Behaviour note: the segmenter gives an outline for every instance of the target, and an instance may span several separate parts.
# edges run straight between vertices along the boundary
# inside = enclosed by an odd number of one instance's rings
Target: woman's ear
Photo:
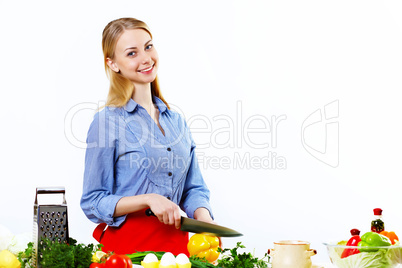
[[[115,72],[118,73],[120,71],[117,65],[117,63],[112,60],[113,59],[107,58],[106,61],[107,64],[110,68],[111,69]]]

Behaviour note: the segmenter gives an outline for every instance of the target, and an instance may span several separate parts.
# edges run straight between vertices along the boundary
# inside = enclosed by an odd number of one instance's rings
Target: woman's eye
[[[130,52],[126,55],[131,56],[135,56],[136,52],[132,51],[133,52]]]
[[[150,44],[146,46],[146,50],[148,50],[152,48],[153,46],[153,44]]]

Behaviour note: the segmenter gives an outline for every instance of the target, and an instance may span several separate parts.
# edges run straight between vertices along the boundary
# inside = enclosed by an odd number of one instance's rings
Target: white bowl
[[[329,243],[323,243],[326,245],[331,262],[338,268],[365,268],[370,267],[387,268],[391,268],[402,267],[402,245],[395,245],[384,247],[365,247],[366,250],[373,250],[370,252],[362,252],[349,256],[345,258],[341,258],[342,252],[346,249],[360,249],[356,246],[350,246],[333,244]]]

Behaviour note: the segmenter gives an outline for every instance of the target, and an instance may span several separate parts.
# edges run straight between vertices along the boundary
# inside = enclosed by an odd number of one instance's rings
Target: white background
[[[238,240],[260,257],[277,240],[290,239],[308,240],[318,252],[312,262],[329,262],[323,241],[349,239],[349,230],[353,228],[368,232],[373,208],[382,207],[387,228],[402,235],[401,194],[401,117],[400,92],[402,85],[402,3],[397,1],[197,1],[14,1],[0,0],[1,59],[0,72],[0,134],[1,150],[0,223],[15,233],[31,231],[35,186],[66,186],[71,236],[84,243],[94,242],[90,235],[94,226],[81,211],[79,204],[81,194],[85,151],[82,146],[96,106],[106,100],[108,81],[104,73],[101,48],[101,31],[110,20],[126,16],[140,18],[150,26],[160,58],[159,76],[164,97],[188,119],[201,118],[210,122],[209,133],[202,133],[202,121],[192,121],[195,142],[211,144],[198,147],[204,177],[211,191],[211,200],[216,221],[244,233],[244,237],[224,239],[224,247],[233,247]],[[325,122],[305,132],[306,140],[312,148],[325,150],[325,143],[339,146],[339,150],[326,151],[331,160],[339,160],[339,165],[328,165],[308,153],[302,142],[302,125],[309,115],[333,101],[339,104],[339,116],[333,120],[339,127],[339,133],[332,130],[331,140],[325,140]],[[286,162],[285,169],[257,165],[236,166],[235,155],[243,158],[249,154],[257,162],[272,152]],[[262,128],[265,121],[257,120],[245,127],[245,120],[256,118],[271,120],[273,116],[287,116],[276,127],[276,147],[271,144],[272,132],[244,134],[244,128]],[[205,164],[206,158],[225,159],[229,163]],[[228,130],[222,116],[233,121],[234,129]],[[267,148],[259,149],[245,140],[255,144],[270,143]],[[234,141],[231,147],[224,148],[228,141]]]

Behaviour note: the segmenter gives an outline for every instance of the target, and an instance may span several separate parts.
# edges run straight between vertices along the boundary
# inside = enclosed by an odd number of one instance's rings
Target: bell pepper
[[[379,248],[374,248],[377,247],[384,247],[389,246],[392,244],[389,238],[385,236],[375,232],[368,232],[361,236],[361,240],[358,244],[358,245],[360,252],[374,252],[379,250]]]
[[[218,259],[218,258],[220,254],[218,251],[219,243],[219,239],[217,238],[219,237],[200,234],[194,234],[190,239],[187,246],[190,256],[196,256],[200,258],[204,258],[211,263]]]
[[[387,237],[391,240],[392,245],[393,245],[397,242],[394,241],[399,241],[399,239],[397,235],[396,236],[395,232],[391,231],[387,232],[389,231],[383,231],[379,233]]]
[[[352,246],[350,247],[346,247],[342,253],[341,258],[345,258],[352,255],[360,253],[359,249],[357,248],[358,244],[361,240],[360,235],[359,237],[360,231],[357,229],[353,229],[350,231],[352,236],[347,243],[346,246]]]

